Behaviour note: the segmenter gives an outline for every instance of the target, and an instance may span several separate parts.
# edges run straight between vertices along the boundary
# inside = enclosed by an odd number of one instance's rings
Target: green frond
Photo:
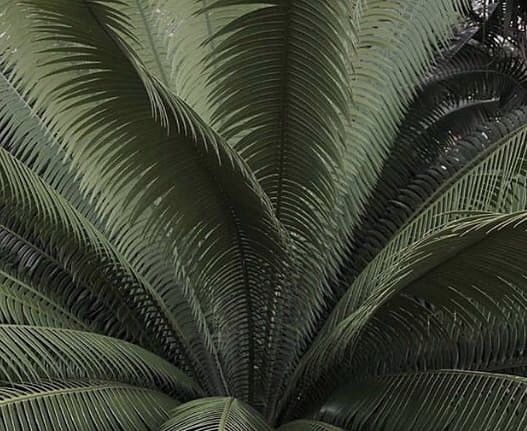
[[[12,431],[24,431],[30,429],[76,431],[98,431],[102,430],[129,431],[156,431],[161,423],[168,417],[168,411],[177,405],[176,401],[161,393],[147,389],[126,385],[102,382],[71,382],[49,381],[51,382],[30,383],[0,388],[0,423],[4,429]]]
[[[74,173],[69,170],[69,164],[56,139],[42,118],[42,113],[36,111],[34,107],[35,101],[31,99],[31,95],[24,90],[23,86],[13,70],[3,64],[0,68],[0,96],[2,100],[0,107],[0,122],[2,126],[0,134],[0,141],[3,147],[33,170],[54,188],[60,192],[69,196],[71,200],[80,200],[80,196],[78,180],[76,180]],[[2,45],[3,50],[8,48]]]
[[[521,99],[525,92],[527,73],[525,61],[510,53],[495,53],[494,56],[485,42],[477,45],[468,45],[451,57],[442,60],[428,73],[422,86],[435,87],[442,85],[449,89],[460,88],[476,80],[482,80],[483,76],[487,77],[489,87],[497,86],[503,93],[504,98],[517,98]],[[498,75],[502,81],[497,81]]]
[[[177,24],[169,34],[170,40],[170,46],[174,52],[174,65],[175,75],[174,80],[175,90],[179,97],[187,103],[209,124],[213,110],[213,104],[210,98],[214,85],[209,82],[209,76],[216,69],[207,67],[208,58],[214,57],[217,46],[224,37],[218,36],[220,30],[234,20],[253,10],[260,8],[266,2],[231,2],[232,4],[219,8],[211,8],[216,0],[178,0],[177,2],[165,1],[160,13],[176,17]]]
[[[415,190],[432,169],[438,170],[443,164],[451,173],[461,168],[479,153],[479,148],[465,148],[461,151],[450,151],[458,146],[458,142],[488,122],[524,105],[527,101],[527,66],[523,61],[511,55],[492,57],[483,46],[468,45],[458,52],[451,58],[443,59],[428,75],[422,83],[399,128],[396,139],[382,168],[379,178],[366,203],[353,237],[353,246],[348,250],[339,291],[346,288],[350,282],[385,245],[422,202],[423,194]],[[428,184],[427,194],[442,184],[437,180]]]
[[[124,341],[82,331],[23,325],[0,325],[0,347],[3,357],[3,366],[0,372],[0,381],[15,383],[34,382],[46,379],[70,381],[79,379],[104,380],[129,384],[162,391],[183,401],[194,398],[201,393],[200,388],[178,369],[168,362],[146,350]]]
[[[0,163],[2,170],[0,175],[1,193],[4,206],[9,208],[11,216],[2,218],[4,223],[11,222],[16,231],[36,234],[42,240],[47,241],[50,250],[56,250],[58,261],[68,262],[64,269],[73,274],[73,279],[67,278],[59,270],[49,271],[50,262],[56,265],[57,261],[51,256],[44,256],[42,263],[48,266],[48,272],[44,266],[34,266],[28,275],[31,281],[36,282],[35,275],[45,285],[52,298],[63,297],[63,306],[68,306],[71,311],[76,307],[75,314],[87,318],[91,307],[97,305],[108,310],[105,314],[99,313],[95,321],[89,322],[105,332],[122,331],[129,338],[159,350],[164,345],[167,349],[165,355],[176,354],[182,340],[177,329],[177,324],[164,309],[164,304],[157,293],[140,277],[93,226],[58,194],[4,150],[0,148]],[[159,329],[157,336],[154,329],[144,325],[152,318]],[[57,292],[53,292],[52,287],[61,287]],[[100,321],[104,316],[110,321]],[[94,303],[89,303],[90,295]],[[80,304],[78,298],[84,298]]]
[[[447,166],[438,166],[437,170],[424,177],[417,185],[424,190],[414,192],[428,197],[409,220],[357,278],[334,310],[326,326],[330,328],[349,314],[377,289],[384,279],[389,279],[398,266],[401,254],[406,248],[439,230],[449,223],[465,216],[469,213],[487,212],[504,213],[524,210],[527,204],[524,197],[526,167],[524,162],[527,110],[523,108],[514,111],[500,119],[489,122],[467,137],[452,150],[454,154],[461,154],[472,146],[480,155],[469,162],[446,181],[437,180],[434,175],[439,178],[444,174]],[[426,194],[427,181],[443,184],[432,195]]]
[[[2,221],[0,225],[0,248],[2,259],[0,259],[0,269],[5,275],[10,276],[40,294],[39,303],[43,300],[53,305],[57,312],[73,321],[71,327],[75,327],[79,324],[112,336],[131,338],[130,331],[136,321],[127,316],[128,305],[117,297],[113,288],[108,289],[106,301],[100,299],[101,289],[108,280],[104,281],[97,275],[82,273],[82,262],[91,260],[90,252],[80,252],[73,243],[65,240],[67,236],[56,238],[51,242],[45,243],[55,225],[46,220],[37,226],[43,230],[38,229],[26,220],[19,220],[20,214],[24,209],[13,210],[13,206],[5,205],[0,214]],[[134,337],[140,338],[140,333],[136,333]],[[113,274],[112,279],[119,275]]]
[[[88,330],[89,326],[80,320],[73,314],[61,305],[44,295],[38,290],[35,289],[5,272],[0,269],[0,324],[33,325]]]
[[[0,430],[258,431],[491,430],[515,431],[527,427],[527,348],[527,102],[526,7],[518,0],[0,0]]]
[[[346,136],[348,150],[346,156],[349,172],[343,209],[345,216],[342,222],[344,233],[354,228],[363,206],[379,175],[384,161],[393,147],[397,132],[419,84],[423,80],[440,48],[446,45],[462,15],[461,9],[467,2],[463,0],[443,0],[439,1],[419,0],[405,1],[375,0],[363,3],[356,53],[352,56],[353,71],[349,79],[353,95],[351,114],[352,124]]]
[[[480,333],[485,325],[497,322],[506,322],[508,317],[518,315],[518,308],[524,307],[525,293],[521,290],[526,274],[519,269],[527,257],[524,252],[523,242],[527,240],[525,226],[526,212],[515,214],[496,215],[492,214],[471,219],[463,219],[401,253],[392,272],[383,273],[376,291],[360,305],[332,327],[323,329],[319,337],[302,360],[289,389],[296,389],[292,396],[299,397],[303,405],[291,401],[289,415],[295,416],[317,402],[336,384],[343,373],[352,372],[357,349],[372,347],[365,358],[363,350],[359,359],[369,361],[375,370],[377,352],[381,358],[387,346],[383,341],[389,341],[392,329],[400,329],[396,336],[402,336],[407,333],[412,337],[411,328],[420,321],[407,309],[398,309],[398,295],[410,296],[432,308],[439,320],[437,324],[428,320],[426,330],[447,331],[446,338],[456,329],[456,323],[462,327],[467,337]],[[401,366],[406,370],[414,364],[410,358],[415,353],[421,361],[420,365],[426,369],[434,363],[434,359],[425,366],[424,357],[419,357],[419,349],[424,347],[416,342],[416,352],[393,350],[394,355],[401,354],[400,358],[391,363],[389,359],[386,363],[386,368]],[[442,354],[453,359],[464,355],[448,344]],[[442,366],[453,367],[461,363],[444,362]],[[494,353],[505,356],[505,350],[497,349]],[[464,365],[469,367],[477,365],[468,363],[465,359]],[[387,331],[383,336],[380,332],[382,326]],[[431,355],[440,356],[435,349]]]
[[[111,223],[125,215],[135,220],[146,212],[149,216],[146,230],[152,235],[167,235],[169,240],[166,252],[174,257],[176,274],[185,285],[192,286],[208,316],[212,333],[223,356],[217,366],[224,366],[234,394],[246,399],[256,379],[252,361],[262,356],[255,353],[266,346],[270,322],[265,318],[276,305],[277,292],[281,292],[287,259],[283,235],[265,196],[245,165],[182,101],[167,93],[137,60],[133,51],[119,35],[130,32],[127,21],[111,1],[24,1],[34,33],[29,34],[9,26],[9,37],[20,41],[19,45],[28,49],[26,54],[42,60],[42,77],[27,85],[37,100],[48,99],[46,120],[57,135],[80,175],[83,187],[93,197],[97,196],[97,211]],[[25,65],[17,63],[21,52],[13,55],[12,61],[19,69]],[[262,284],[271,286],[266,292],[261,289]],[[61,86],[54,84],[60,78]],[[117,90],[126,87],[126,93]]]
[[[448,289],[443,302],[435,300],[436,291],[421,286],[422,296],[404,292],[389,301],[365,326],[350,368],[361,367],[361,375],[380,376],[394,373],[448,368],[485,371],[518,375],[525,375],[527,360],[524,352],[525,338],[523,310],[525,306],[525,293],[520,285],[509,284],[507,280],[496,281],[491,279],[493,287],[502,282],[506,287],[501,295],[481,287],[481,281],[470,289],[452,288],[452,293]],[[461,297],[460,307],[451,307],[457,297]],[[466,301],[471,303],[469,310],[459,310]]]
[[[111,225],[100,219],[94,212],[94,205],[82,196],[79,180],[71,169],[71,160],[66,158],[61,144],[45,120],[44,113],[36,110],[30,92],[24,91],[22,84],[14,72],[5,67],[0,74],[0,90],[4,103],[0,112],[0,122],[3,127],[0,139],[7,150],[30,168],[94,224],[110,241],[115,248],[159,295],[166,306],[172,320],[176,321],[181,338],[194,338],[196,331],[203,333],[204,347],[193,341],[192,355],[198,356],[197,361],[202,364],[211,360],[205,351],[212,345],[211,336],[207,332],[202,311],[197,310],[196,300],[189,304],[192,293],[185,295],[182,291],[171,266],[171,259],[167,259],[163,251],[159,246],[160,239],[153,240],[145,235],[145,221],[141,220],[131,224],[125,214]],[[41,277],[37,282],[33,274],[38,273],[33,260],[30,278],[31,283],[38,282],[41,287],[45,289],[50,281]],[[54,292],[68,292],[68,287],[55,286]],[[62,283],[75,283],[64,274]],[[35,253],[30,253],[33,259],[40,262]],[[53,265],[48,258],[43,265]],[[194,319],[199,323],[196,327]]]
[[[527,417],[524,407],[525,397],[527,393],[527,379],[520,377],[478,372],[451,370],[443,370],[409,374],[402,374],[373,379],[358,380],[345,386],[329,400],[321,416],[333,423],[337,423],[347,429],[363,431],[381,429],[388,429],[396,431],[441,430],[486,430],[515,431],[524,427]]]
[[[271,429],[266,423],[261,415],[250,407],[242,402],[232,398],[218,398],[205,398],[193,401],[180,405],[170,413],[170,419],[161,426],[161,431],[193,431],[200,429],[211,431],[271,431]]]
[[[298,278],[296,291],[287,292],[291,306],[287,313],[301,315],[291,322],[285,322],[282,326],[296,326],[296,334],[285,334],[299,344],[313,329],[314,321],[322,307],[326,291],[324,280],[332,271],[335,259],[333,244],[337,240],[334,212],[340,195],[343,170],[344,134],[348,117],[350,95],[346,83],[349,66],[348,57],[353,45],[353,29],[349,21],[350,2],[340,0],[322,1],[263,1],[262,6],[240,16],[219,30],[211,40],[217,42],[208,60],[209,74],[208,81],[212,89],[211,101],[214,105],[212,120],[218,130],[234,147],[248,164],[271,201],[276,216],[291,235],[295,268]],[[302,346],[295,348],[288,340],[283,348],[280,334],[275,339],[276,353],[270,352],[266,372],[271,377],[264,383],[265,398],[278,393],[276,386],[282,384]],[[233,5],[250,6],[259,3],[252,0],[242,1],[219,0],[212,3],[207,10],[214,12]]]
[[[169,89],[176,91],[174,84],[174,62],[174,49],[171,39],[175,30],[178,26],[178,18],[169,7],[170,0],[125,0],[116,5],[120,14],[126,15],[134,31],[127,41],[147,70]]]
[[[377,0],[360,3],[354,15],[357,23],[356,49],[351,56],[352,67],[349,71],[347,81],[353,95],[350,107],[350,120],[345,134],[346,150],[344,156],[344,191],[334,212],[339,227],[335,236],[341,240],[333,242],[336,246],[335,253],[342,257],[335,262],[340,266],[334,269],[332,284],[326,307],[318,325],[319,329],[345,290],[336,280],[343,279],[345,283],[357,275],[348,273],[350,265],[360,266],[350,262],[350,253],[360,261],[365,260],[349,249],[354,240],[359,245],[362,241],[360,228],[366,216],[368,202],[378,181],[382,181],[380,176],[391,151],[395,146],[398,132],[422,81],[440,52],[448,43],[456,27],[461,21],[466,0],[448,0],[431,2],[427,0],[399,1]]]
[[[173,259],[160,244],[166,244],[166,236],[153,237],[147,234],[148,216],[144,216],[132,223],[124,219],[117,224],[111,227],[111,231],[106,230],[109,240],[123,256],[130,266],[140,274],[142,279],[154,289],[160,300],[166,312],[177,325],[177,331],[183,339],[192,340],[188,345],[199,363],[203,364],[214,359],[207,353],[216,351],[208,325],[206,313],[202,306],[193,288],[177,278],[173,265]]]
[[[512,370],[523,366],[527,361],[523,351],[526,300],[523,245],[525,238],[525,212],[508,216],[480,216],[474,220],[461,222],[452,228],[453,233],[466,232],[460,237],[446,238],[437,243],[433,241],[421,251],[422,259],[408,262],[408,274],[395,288],[399,293],[386,301],[365,326],[354,355],[352,368],[360,367],[362,376],[445,368],[468,369],[489,371]],[[478,233],[488,232],[484,237],[478,238]]]

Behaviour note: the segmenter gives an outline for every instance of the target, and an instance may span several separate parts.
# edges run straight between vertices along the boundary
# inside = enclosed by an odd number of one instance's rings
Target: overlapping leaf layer
[[[526,7],[517,0],[0,0],[0,430],[216,431],[519,430],[527,427],[527,104]]]

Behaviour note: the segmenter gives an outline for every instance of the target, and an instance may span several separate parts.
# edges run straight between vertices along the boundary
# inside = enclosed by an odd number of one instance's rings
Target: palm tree
[[[526,8],[521,1],[405,0],[0,0],[0,429],[11,430],[313,431],[358,430],[519,430],[527,427],[527,103]]]

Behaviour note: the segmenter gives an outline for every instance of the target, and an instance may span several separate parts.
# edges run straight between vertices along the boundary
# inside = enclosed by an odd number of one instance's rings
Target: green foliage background
[[[262,431],[411,430],[521,430],[527,427],[527,164],[527,8],[521,0],[0,0],[0,430]]]

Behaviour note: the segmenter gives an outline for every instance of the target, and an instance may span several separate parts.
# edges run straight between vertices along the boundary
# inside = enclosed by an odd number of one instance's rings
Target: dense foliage
[[[527,427],[527,7],[522,0],[0,0],[0,430],[266,431],[407,430],[520,430]]]

